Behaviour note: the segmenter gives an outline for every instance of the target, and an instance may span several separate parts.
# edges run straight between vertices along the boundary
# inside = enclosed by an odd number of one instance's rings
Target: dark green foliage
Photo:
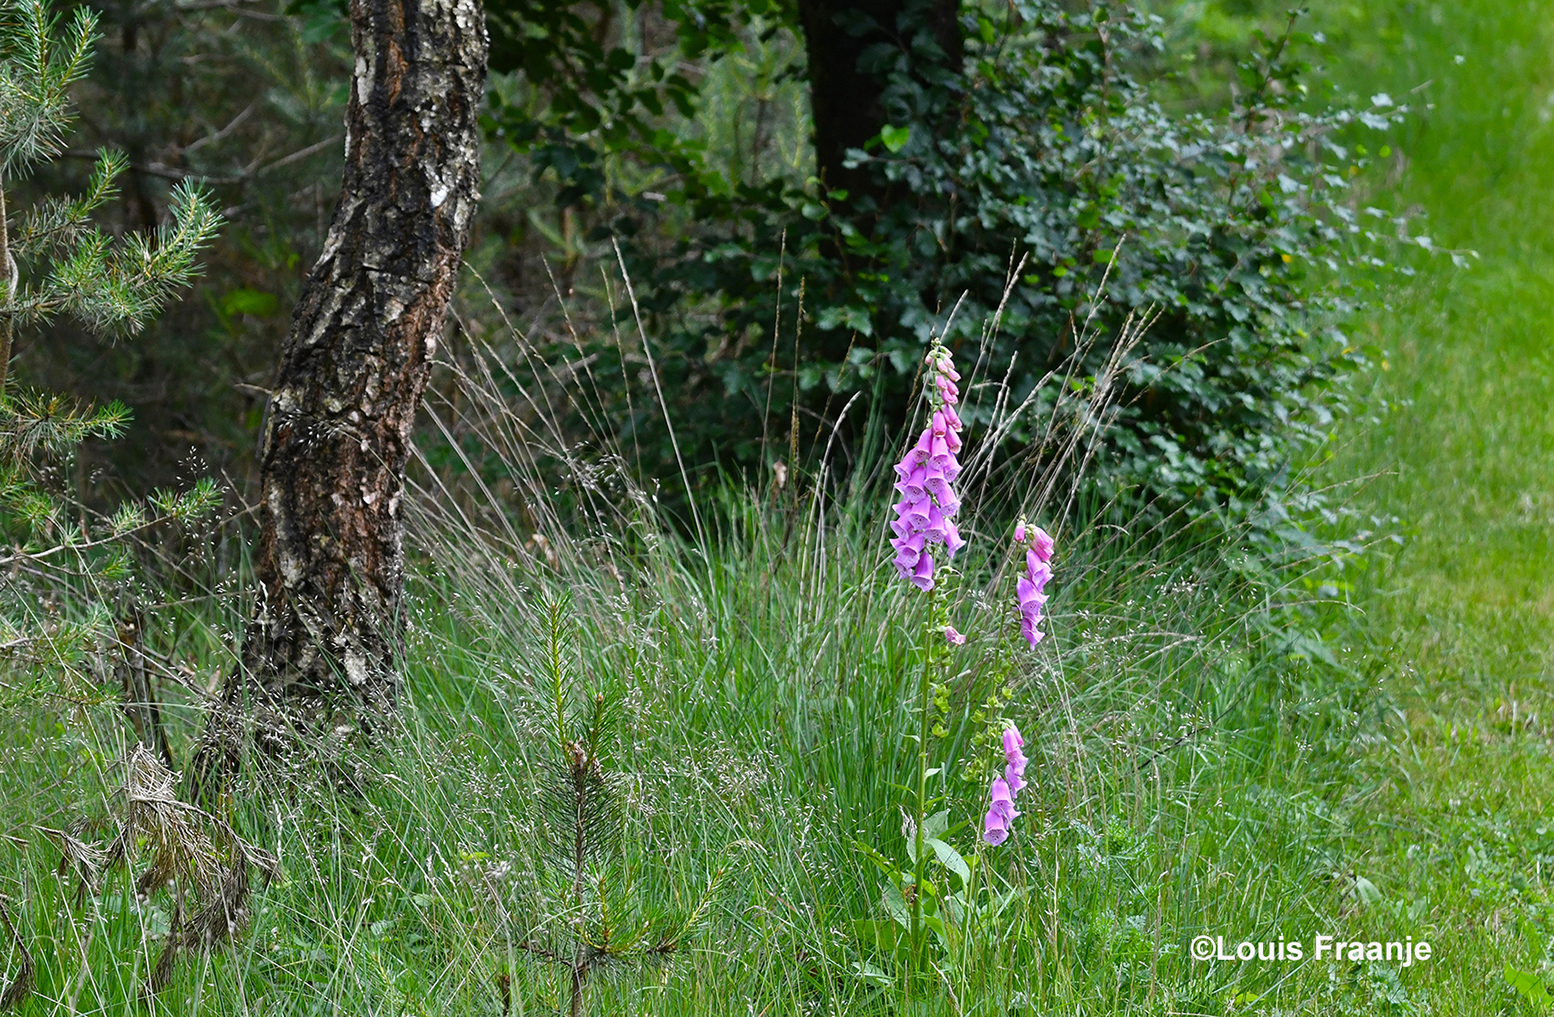
[[[1151,20],[1101,6],[1081,15],[1039,0],[965,18],[967,57],[964,74],[946,72],[932,34],[903,21],[897,46],[875,46],[864,58],[885,81],[889,126],[851,161],[874,174],[870,195],[741,193],[735,202],[691,181],[679,195],[698,222],[737,223],[687,238],[670,261],[641,252],[631,267],[654,284],[646,300],[674,353],[664,354],[666,390],[677,394],[705,450],[729,464],[750,464],[758,455],[767,405],[786,430],[790,390],[806,412],[802,438],[825,440],[840,405],[858,388],[874,394],[887,414],[900,413],[929,336],[945,331],[961,362],[980,364],[976,382],[1008,383],[1010,405],[1027,402],[1026,436],[1051,415],[1057,388],[1037,388],[1049,371],[1084,386],[1109,351],[1102,342],[1079,364],[1067,359],[1085,322],[1114,337],[1128,314],[1148,309],[1155,319],[1127,373],[1128,390],[1098,474],[1105,489],[1137,487],[1150,502],[1239,519],[1286,484],[1297,453],[1343,409],[1343,378],[1366,361],[1337,329],[1358,266],[1348,234],[1359,231],[1346,182],[1357,160],[1338,135],[1353,123],[1383,129],[1402,112],[1381,96],[1371,111],[1306,112],[1305,65],[1293,51],[1312,41],[1296,33],[1255,37],[1234,107],[1218,116],[1170,115],[1127,70],[1156,44]],[[792,328],[772,343],[779,260],[785,260],[780,296],[790,323],[803,295],[805,318],[796,351]],[[986,423],[993,403],[970,400],[968,424]]]
[[[565,435],[616,434],[642,474],[666,480],[679,472],[645,364],[651,352],[693,481],[791,456],[854,462],[866,420],[899,424],[921,349],[964,295],[948,338],[1035,425],[1053,410],[1055,387],[1036,388],[1049,371],[1085,386],[1108,345],[1075,362],[1074,326],[1088,319],[1110,338],[1131,310],[1159,311],[1134,364],[1102,473],[1105,487],[1235,518],[1287,483],[1301,446],[1343,409],[1341,379],[1365,359],[1334,329],[1361,268],[1346,236],[1358,211],[1345,183],[1358,150],[1334,140],[1359,119],[1382,127],[1398,108],[1318,114],[1299,55],[1311,49],[1300,35],[1262,39],[1246,64],[1230,110],[1187,116],[1153,103],[1162,62],[1153,22],[1119,8],[1084,12],[1047,0],[994,9],[962,4],[965,67],[955,71],[913,4],[864,60],[883,84],[889,123],[852,160],[874,183],[847,195],[806,179],[812,158],[748,160],[711,135],[709,116],[731,105],[724,66],[788,48],[801,30],[795,5],[769,0],[571,5],[505,0],[488,8],[497,80],[485,123],[508,159],[496,158],[471,256],[518,319],[561,295],[574,319],[546,357],[591,356],[600,401]],[[234,220],[233,243],[213,255],[212,283],[172,326],[154,329],[140,352],[114,349],[104,395],[126,399],[149,426],[178,440],[132,451],[167,475],[188,441],[241,482],[279,334],[299,270],[310,261],[333,194],[334,132],[346,73],[340,4],[307,0],[283,23],[202,11],[177,23],[110,3],[112,76],[90,86],[105,112],[92,131],[127,148],[134,168],[121,209],[126,226],[156,220],[169,197],[160,175],[211,178]],[[79,392],[101,352],[67,337],[62,354],[28,361],[36,376]],[[639,337],[623,287],[603,288],[587,257],[615,266],[611,240],[620,240],[646,326]],[[804,71],[785,51],[770,80],[789,81]],[[985,423],[992,398],[969,421]],[[802,124],[802,107],[780,114]]]
[[[650,55],[646,39],[628,46],[623,26],[614,25],[648,14],[642,0],[602,5],[598,13],[542,0],[499,0],[486,8],[491,41],[490,70],[499,74],[521,73],[532,87],[521,103],[504,99],[499,91],[492,94],[488,129],[527,155],[536,180],[550,171],[560,186],[555,202],[562,208],[599,201],[608,189],[604,162],[609,156],[629,154],[679,173],[695,170],[698,147],[682,133],[664,129],[664,116],[670,107],[688,122],[696,116],[700,90],[680,69],[687,61],[702,62],[701,71],[739,44],[739,26],[778,10],[778,0],[668,0],[652,7],[652,27],[673,41],[657,55]]]

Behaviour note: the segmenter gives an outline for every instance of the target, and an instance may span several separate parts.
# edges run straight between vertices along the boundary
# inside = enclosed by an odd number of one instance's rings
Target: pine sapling
[[[123,539],[165,520],[184,520],[209,512],[218,500],[214,484],[205,481],[182,493],[158,493],[143,503],[129,504],[89,529],[86,513],[70,513],[48,479],[89,438],[113,439],[125,433],[130,411],[118,402],[96,408],[59,396],[20,390],[9,380],[12,345],[18,329],[38,328],[63,315],[108,340],[136,334],[199,270],[198,255],[219,230],[220,217],[210,199],[196,187],[179,184],[169,196],[170,221],[148,233],[129,233],[116,239],[91,220],[116,195],[116,181],[129,165],[122,152],[101,151],[83,195],[44,198],[25,210],[8,207],[6,185],[60,155],[73,119],[70,90],[85,74],[96,37],[96,15],[87,5],[76,6],[64,24],[46,0],[0,0],[0,540],[11,547],[0,555],[0,567],[27,579],[9,585],[0,604],[0,645],[38,658],[69,659],[90,643],[112,637],[105,588],[128,577],[130,559]],[[82,609],[65,619],[41,625],[29,616],[45,590]]]
[[[580,1017],[585,1011],[587,987],[595,976],[622,973],[664,959],[678,951],[703,926],[724,873],[720,867],[690,911],[680,918],[653,914],[627,874],[623,861],[626,775],[607,769],[604,750],[613,721],[613,703],[602,691],[577,701],[577,682],[567,666],[572,653],[567,636],[568,598],[561,598],[548,606],[546,667],[555,709],[556,758],[541,778],[539,802],[549,834],[545,863],[562,903],[559,921],[513,945],[519,950],[563,969],[569,981],[568,1017]]]

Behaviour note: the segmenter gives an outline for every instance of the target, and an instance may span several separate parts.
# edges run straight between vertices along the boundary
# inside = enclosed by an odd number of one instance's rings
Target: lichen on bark
[[[256,600],[240,653],[209,720],[191,775],[196,794],[207,798],[235,770],[251,740],[267,755],[284,754],[300,743],[351,730],[372,730],[391,718],[397,700],[404,628],[403,492],[414,418],[429,379],[432,355],[443,330],[479,193],[479,113],[484,96],[487,38],[479,0],[352,0],[350,11],[356,65],[346,117],[346,155],[341,194],[324,246],[298,298],[267,412],[261,462],[260,535],[255,555]]]

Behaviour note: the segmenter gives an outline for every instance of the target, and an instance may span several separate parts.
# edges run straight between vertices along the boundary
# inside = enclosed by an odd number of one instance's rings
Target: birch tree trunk
[[[355,69],[346,117],[346,156],[341,194],[324,247],[299,296],[267,414],[261,464],[260,536],[255,558],[258,597],[235,668],[226,678],[221,704],[211,716],[191,774],[195,794],[207,798],[238,767],[249,738],[267,755],[282,754],[302,741],[381,725],[395,709],[404,626],[403,493],[412,426],[429,378],[431,358],[444,326],[478,196],[480,161],[478,116],[483,103],[487,41],[480,0],[350,0]]]

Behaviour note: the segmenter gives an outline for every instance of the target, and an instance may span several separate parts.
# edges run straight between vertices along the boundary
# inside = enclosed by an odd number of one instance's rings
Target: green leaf
[[[854,962],[852,966],[855,973],[864,983],[877,988],[890,988],[893,984],[892,979],[879,968],[868,962]]]
[[[272,294],[248,288],[241,288],[228,293],[221,299],[221,310],[224,315],[231,316],[238,314],[245,314],[257,317],[268,317],[277,311],[279,304],[278,298]]]
[[[828,331],[841,327],[845,327],[864,336],[873,336],[873,323],[867,308],[859,306],[832,306],[822,308],[816,319],[817,328]]]
[[[893,922],[860,919],[853,922],[854,936],[863,947],[875,949],[887,956],[893,956],[905,949],[907,938],[902,927]]]
[[[861,841],[854,841],[855,848],[864,854],[886,875],[894,881],[898,881],[900,877],[899,871],[892,861],[871,846]]]
[[[954,847],[944,841],[937,838],[931,838],[927,842],[934,852],[940,863],[960,877],[963,886],[969,885],[971,873],[967,862]]]
[[[887,912],[896,923],[903,928],[909,928],[910,912],[900,891],[894,884],[887,883],[882,886],[882,902]]]
[[[887,124],[881,131],[879,137],[885,148],[892,154],[899,153],[908,143],[910,136],[910,127],[895,127]]]
[[[1554,996],[1540,978],[1534,974],[1517,970],[1506,965],[1504,972],[1504,976],[1513,989],[1534,1005],[1547,1008],[1554,1004]]]

